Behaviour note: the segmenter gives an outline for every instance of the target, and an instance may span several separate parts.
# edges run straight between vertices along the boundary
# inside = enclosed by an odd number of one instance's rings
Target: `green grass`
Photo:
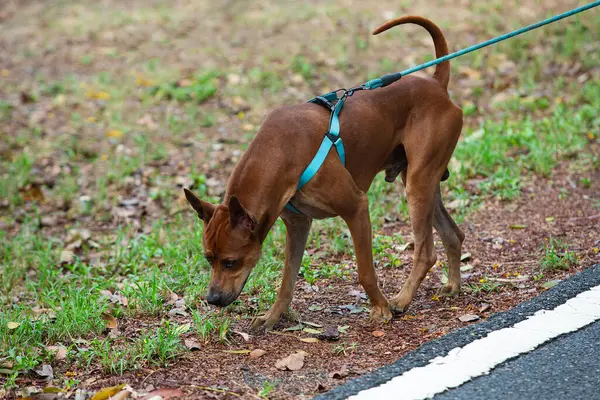
[[[549,237],[543,247],[543,254],[540,260],[541,268],[545,270],[567,270],[579,263],[575,252],[568,250],[568,245],[565,243],[551,237]]]
[[[270,393],[276,388],[277,384],[277,383],[268,380],[264,381],[263,386],[257,395],[261,398],[268,399]]]

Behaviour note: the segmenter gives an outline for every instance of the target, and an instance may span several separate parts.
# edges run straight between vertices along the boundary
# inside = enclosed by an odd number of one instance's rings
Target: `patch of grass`
[[[150,94],[158,98],[174,99],[180,102],[188,102],[192,101],[200,104],[217,93],[217,77],[221,74],[213,69],[196,74],[192,79],[187,80],[183,80],[173,83],[165,83],[150,89]]]
[[[567,270],[571,267],[577,265],[578,261],[575,252],[568,251],[568,246],[566,243],[550,237],[544,244],[543,249],[543,254],[540,260],[541,268],[547,270]]]
[[[497,291],[502,286],[496,282],[491,280],[486,276],[482,277],[477,283],[471,283],[468,285],[473,295],[478,295],[484,293],[489,293]]]
[[[277,384],[277,383],[269,381],[270,380],[266,380],[263,382],[263,386],[257,395],[261,398],[266,399],[268,399],[269,394],[276,388]]]
[[[168,366],[170,361],[179,355],[185,350],[181,342],[180,336],[184,331],[183,326],[178,326],[169,322],[164,322],[163,326],[158,328],[155,332],[147,331],[143,332],[138,338],[131,342],[124,345],[119,345],[110,339],[99,340],[95,338],[90,344],[90,350],[79,356],[81,360],[97,357],[101,365],[106,373],[122,375],[124,372],[138,369],[146,365],[155,365],[160,367],[164,367]]]
[[[352,354],[356,351],[358,347],[358,343],[357,342],[345,343],[347,342],[342,342],[334,346],[332,350],[334,354],[339,356],[342,355],[347,356]]]
[[[314,65],[310,62],[308,58],[304,56],[298,55],[293,58],[291,65],[291,69],[295,72],[303,77],[307,82],[311,82],[313,79],[315,74],[315,70]]]
[[[194,310],[192,314],[195,330],[200,339],[207,343],[214,339],[221,343],[229,343],[230,330],[232,322],[230,318],[223,315],[223,313],[219,314],[210,314],[202,313],[196,310]]]

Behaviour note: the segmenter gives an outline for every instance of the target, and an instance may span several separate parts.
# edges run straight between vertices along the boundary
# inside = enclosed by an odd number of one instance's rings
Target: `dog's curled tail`
[[[398,25],[410,23],[421,26],[427,30],[432,37],[434,44],[436,58],[442,57],[448,54],[448,48],[446,40],[442,32],[436,24],[426,18],[418,16],[407,16],[389,21],[385,23],[372,32],[374,36]],[[446,88],[448,86],[450,71],[450,66],[449,61],[444,61],[436,66],[436,69],[433,76],[437,80]]]

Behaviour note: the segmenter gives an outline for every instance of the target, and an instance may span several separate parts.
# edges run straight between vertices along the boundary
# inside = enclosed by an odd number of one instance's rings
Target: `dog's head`
[[[258,261],[260,255],[261,243],[256,232],[257,224],[255,218],[248,213],[236,197],[232,196],[227,205],[214,205],[201,200],[188,190],[184,189],[186,199],[204,222],[203,240],[204,252],[205,257],[212,267],[212,271],[208,294],[206,298],[208,303],[219,306],[227,306],[237,298],[242,290],[251,271]]]

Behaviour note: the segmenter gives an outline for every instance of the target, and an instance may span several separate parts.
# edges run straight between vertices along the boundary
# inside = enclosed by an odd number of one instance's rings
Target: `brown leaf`
[[[111,397],[120,392],[125,386],[125,384],[121,384],[116,386],[104,388],[99,391],[92,396],[90,400],[107,400]]]
[[[128,390],[123,390],[110,397],[110,400],[124,400],[130,397],[132,393]]]
[[[24,188],[19,190],[21,193],[22,197],[25,202],[34,201],[40,202],[44,202],[45,198],[43,193],[39,185],[35,184],[31,184]]]
[[[63,346],[48,346],[47,345],[46,350],[51,353],[55,353],[54,359],[57,361],[62,361],[66,359],[67,353],[67,348]]]
[[[250,340],[250,335],[247,333],[239,331],[232,331],[235,333],[239,335],[243,338],[245,342],[249,342]]]
[[[370,333],[375,337],[382,337],[386,334],[383,331],[377,330]]]
[[[116,329],[118,325],[118,321],[111,315],[107,313],[102,313],[102,317],[105,322],[105,326],[110,329]]]
[[[62,250],[60,256],[60,261],[59,261],[61,265],[65,265],[72,264],[75,258],[75,256],[73,252],[69,250]]]
[[[339,370],[329,373],[329,377],[335,379],[341,379],[346,377],[349,375],[349,371],[347,366],[345,365],[343,365]]]
[[[263,356],[267,353],[265,350],[259,349],[255,349],[249,353],[249,357],[252,359],[257,359]]]
[[[454,200],[449,202],[445,204],[445,207],[449,210],[454,210],[459,208],[463,208],[469,205],[470,202],[469,199],[456,199]]]
[[[492,307],[488,304],[486,303],[482,303],[478,310],[481,314],[482,313],[489,310]]]
[[[310,337],[306,338],[300,338],[299,340],[305,343],[315,343],[319,342],[319,339],[314,337]]]
[[[299,351],[284,358],[277,361],[275,365],[276,368],[282,370],[299,371],[304,365],[304,359],[307,353],[303,351]]]
[[[34,371],[39,377],[44,379],[46,380],[50,380],[54,378],[52,366],[45,364],[39,368],[34,370]]]
[[[199,342],[193,339],[185,339],[184,342],[185,347],[190,350],[192,351],[201,349],[201,346]]]
[[[142,397],[141,396],[141,400],[147,400],[159,397],[163,400],[167,400],[173,397],[182,397],[186,395],[180,389],[172,388],[162,388],[153,391]]]
[[[457,318],[462,322],[471,322],[479,320],[481,318],[477,315],[473,314],[466,314],[459,317]]]
[[[468,252],[463,254],[462,254],[460,258],[461,261],[467,261],[471,260],[472,255],[470,254],[472,253]]]
[[[410,241],[404,244],[399,247],[400,251],[413,250],[414,248],[414,241]]]
[[[141,126],[144,126],[152,130],[158,128],[158,124],[155,122],[150,114],[146,114],[137,120],[137,124]]]

